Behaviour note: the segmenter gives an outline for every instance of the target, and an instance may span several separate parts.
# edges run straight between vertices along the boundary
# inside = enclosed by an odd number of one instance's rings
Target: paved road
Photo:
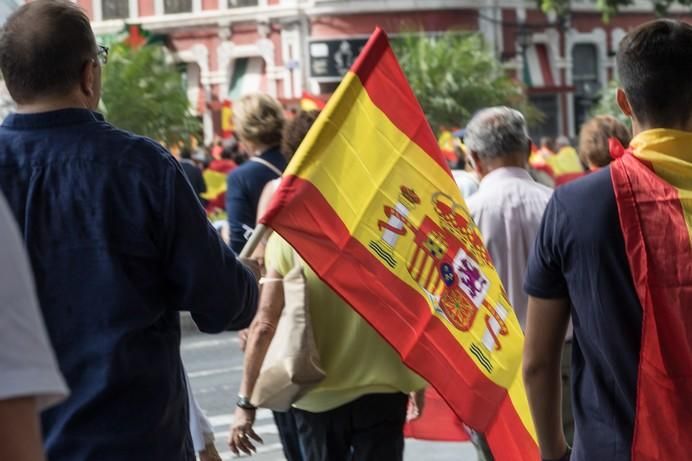
[[[234,405],[242,370],[242,355],[239,350],[237,338],[234,332],[211,336],[197,333],[187,335],[183,338],[182,354],[190,379],[192,388],[201,406],[210,418],[214,427],[218,449],[224,460],[235,459],[226,446],[229,424],[231,423]],[[469,444],[459,443],[435,443],[407,440],[405,461],[476,461],[474,449]],[[252,458],[257,461],[285,461],[270,411],[259,410],[255,429],[265,442],[258,450],[258,454]]]

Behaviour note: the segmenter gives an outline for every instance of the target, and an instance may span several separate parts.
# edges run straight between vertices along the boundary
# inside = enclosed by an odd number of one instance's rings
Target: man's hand
[[[263,440],[253,431],[253,425],[255,420],[256,410],[253,410],[237,407],[234,416],[233,423],[230,428],[229,445],[231,452],[237,455],[241,452],[251,456],[256,449],[251,440],[252,439],[263,444]]]
[[[238,332],[238,336],[240,343],[240,348],[242,352],[245,352],[249,335],[249,328],[248,328],[241,330]]]
[[[215,447],[214,442],[210,442],[206,444],[205,449],[199,452],[199,461],[222,461],[222,459]]]
[[[411,421],[418,419],[422,416],[425,405],[425,388],[415,392],[411,392],[409,398],[409,403],[407,411],[407,415],[406,420]]]

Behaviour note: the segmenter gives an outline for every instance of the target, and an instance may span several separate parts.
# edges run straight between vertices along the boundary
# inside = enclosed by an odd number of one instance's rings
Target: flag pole
[[[271,232],[271,228],[264,225],[265,224],[259,223],[255,228],[239,255],[239,258],[250,258],[250,257],[261,241],[261,240]]]

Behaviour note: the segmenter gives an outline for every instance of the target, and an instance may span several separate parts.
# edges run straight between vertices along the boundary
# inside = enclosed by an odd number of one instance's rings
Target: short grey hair
[[[467,125],[464,140],[466,147],[482,158],[493,158],[525,152],[528,156],[529,137],[525,119],[521,112],[505,106],[499,106],[484,109],[478,112]]]

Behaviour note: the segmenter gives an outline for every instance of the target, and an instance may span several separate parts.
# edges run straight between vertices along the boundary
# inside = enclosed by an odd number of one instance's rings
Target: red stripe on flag
[[[513,406],[508,394],[500,407],[496,420],[491,425],[485,435],[486,439],[495,459],[500,460],[511,460],[518,459],[515,454],[520,453],[523,455],[521,459],[540,459],[540,452],[536,443],[525,427],[519,416]]]
[[[692,439],[684,429],[692,426],[692,410],[689,404],[692,399],[692,336],[688,333],[692,320],[692,249],[684,212],[677,190],[657,176],[648,165],[628,154],[611,165],[611,173],[626,250],[637,294],[643,309],[642,335],[637,388],[637,396],[632,453],[632,460],[655,460],[688,459],[692,450]]]
[[[374,103],[389,119],[398,128],[451,175],[449,168],[430,126],[425,118],[417,115],[424,113],[408,83],[407,79],[402,71],[390,46],[386,34],[378,26],[351,69],[359,78],[370,98]]]
[[[495,417],[495,411],[507,394],[506,390],[489,380],[481,371],[440,320],[433,316],[427,302],[422,295],[397,277],[359,241],[351,236],[345,225],[313,184],[295,176],[283,177],[281,186],[262,220],[286,239],[321,278],[327,284],[358,311],[398,352],[409,367],[427,379],[467,425],[481,431],[486,430]]]
[[[436,391],[432,388],[427,388],[425,394],[425,404],[423,413],[421,417],[406,424],[404,431],[404,436],[408,438],[436,441],[465,442],[470,440],[469,436],[460,420]]]

